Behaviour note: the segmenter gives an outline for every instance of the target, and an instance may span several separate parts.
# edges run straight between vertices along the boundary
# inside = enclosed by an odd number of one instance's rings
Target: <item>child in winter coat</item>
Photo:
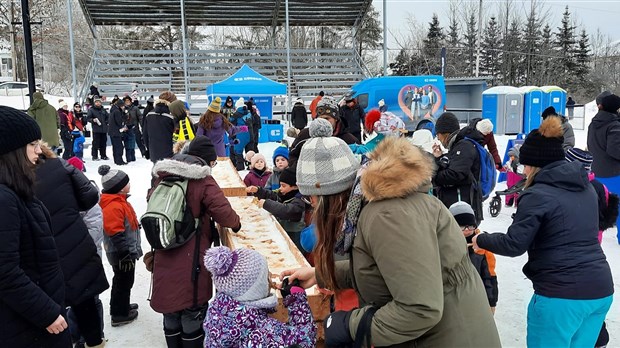
[[[495,271],[495,266],[496,262],[494,254],[488,251],[475,252],[471,246],[473,236],[479,233],[474,212],[470,205],[463,201],[452,204],[449,210],[461,228],[464,236],[468,244],[468,251],[470,259],[476,270],[479,273],[485,287],[489,304],[494,314],[498,298],[498,290],[497,277]]]
[[[280,186],[280,175],[283,170],[289,166],[289,149],[284,146],[280,146],[274,150],[273,155],[273,161],[274,165],[273,172],[267,182],[264,186],[265,189],[270,190],[277,190]]]
[[[72,131],[71,135],[73,139],[73,152],[74,156],[79,158],[81,160],[83,159],[83,155],[85,138],[80,130],[76,128]]]
[[[513,186],[523,179],[523,166],[519,162],[519,149],[521,145],[516,145],[508,151],[509,161],[503,166],[507,173],[507,185],[509,188]],[[510,207],[514,205],[516,208],[517,204],[518,193],[513,193],[515,194],[506,195],[505,200],[506,206]]]
[[[97,171],[102,177],[102,194],[100,200],[100,204],[103,213],[104,229],[104,247],[108,260],[112,267],[114,274],[111,292],[110,307],[111,322],[113,327],[127,324],[132,322],[138,317],[137,305],[129,303],[134,280],[136,260],[142,256],[139,222],[132,206],[127,200],[130,191],[129,176],[121,170],[111,169],[106,165],[101,165]]]
[[[306,348],[314,347],[316,342],[316,328],[304,290],[300,286],[291,285],[285,286],[280,290],[283,298],[283,304],[288,308],[289,318],[287,324],[269,317],[279,303],[276,295],[270,292],[270,282],[267,260],[256,251],[243,248],[232,251],[226,247],[216,247],[207,250],[204,260],[205,266],[212,275],[217,294],[214,300],[210,305],[203,325],[205,333],[204,348],[221,347],[289,347],[294,346]]]
[[[253,186],[247,187],[247,192],[253,194],[260,199],[259,206],[274,215],[299,250],[303,250],[300,239],[301,237],[301,232],[305,227],[304,215],[306,210],[306,204],[302,198],[303,197],[296,185],[296,172],[291,168],[285,168],[280,175],[280,188],[275,191],[268,190],[264,188]]]
[[[259,153],[257,155],[254,151],[250,151],[246,153],[246,159],[250,164],[250,170],[243,180],[246,186],[251,186],[264,187],[272,173],[272,172],[267,169],[265,156]]]

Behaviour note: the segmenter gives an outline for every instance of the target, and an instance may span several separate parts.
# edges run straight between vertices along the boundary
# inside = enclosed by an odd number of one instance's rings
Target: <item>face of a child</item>
[[[118,193],[125,194],[129,194],[130,190],[130,183],[129,183]]]
[[[280,170],[282,170],[288,167],[288,160],[282,156],[278,156],[275,160],[276,167]]]
[[[475,227],[473,226],[460,226],[462,230],[464,237],[468,237],[472,235],[475,231]]]
[[[280,192],[283,194],[287,194],[292,191],[295,190],[299,189],[298,188],[297,186],[293,186],[283,182],[280,182]]]
[[[255,169],[259,170],[263,170],[264,169],[266,164],[265,163],[262,159],[260,159],[256,161],[255,166],[254,164]]]

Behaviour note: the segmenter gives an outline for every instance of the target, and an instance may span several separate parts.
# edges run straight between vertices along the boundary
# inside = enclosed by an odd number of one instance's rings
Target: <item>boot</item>
[[[190,334],[183,333],[182,336],[182,347],[185,348],[201,348],[203,347],[204,335],[204,331],[200,329]]]
[[[88,348],[104,348],[106,344],[106,343],[105,339],[102,339],[102,342],[98,345],[94,346],[90,346],[86,344],[85,347]]]
[[[136,303],[130,303],[130,309],[134,309],[135,310],[139,309],[139,305]]]
[[[127,316],[115,316],[113,315],[111,319],[111,323],[112,327],[115,327],[131,323],[132,322],[138,317],[138,311],[134,309],[130,309]]]
[[[168,348],[183,348],[183,346],[181,332],[173,332],[168,330],[164,328],[165,337],[166,343]]]

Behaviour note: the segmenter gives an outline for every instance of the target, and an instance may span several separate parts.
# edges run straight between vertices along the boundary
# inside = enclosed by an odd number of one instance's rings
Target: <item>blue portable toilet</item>
[[[495,133],[499,135],[508,134],[518,134],[522,132],[523,126],[523,113],[524,109],[523,104],[524,101],[523,94],[518,88],[509,86],[497,86],[488,89],[482,93],[482,117],[490,119],[494,125]]]
[[[544,86],[540,88],[545,92],[543,103],[543,110],[548,107],[553,106],[557,113],[564,115],[567,97],[567,92],[563,89],[557,86]]]
[[[541,115],[544,109],[544,98],[545,92],[541,88],[534,86],[526,86],[518,88],[524,93],[524,99],[523,132],[528,135],[530,131],[539,127],[541,122]]]

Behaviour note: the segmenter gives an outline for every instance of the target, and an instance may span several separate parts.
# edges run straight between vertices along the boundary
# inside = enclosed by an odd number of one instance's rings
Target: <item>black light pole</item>
[[[29,95],[31,105],[33,101],[33,95],[35,92],[35,78],[34,63],[32,42],[31,29],[30,17],[28,0],[21,0],[22,14],[22,22],[24,33],[25,52],[25,56],[27,72]]]

